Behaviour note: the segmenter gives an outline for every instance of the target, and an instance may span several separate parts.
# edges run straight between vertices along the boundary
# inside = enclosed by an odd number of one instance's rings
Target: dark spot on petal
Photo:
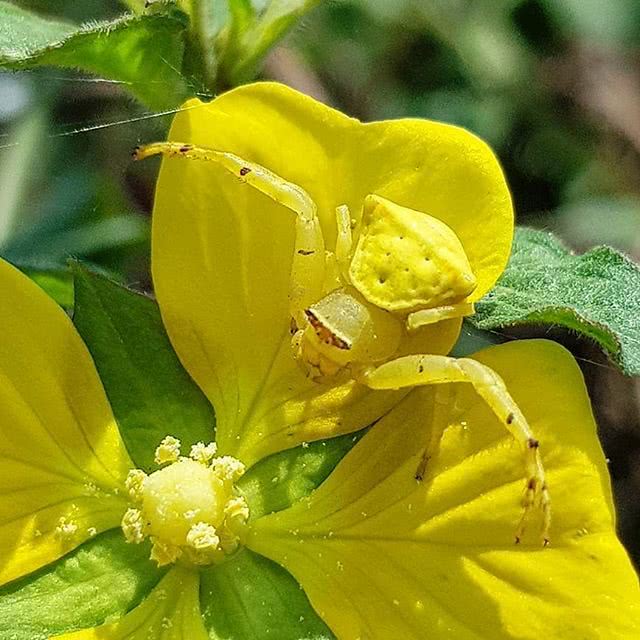
[[[240,176],[244,176],[251,172],[251,169],[248,167],[242,167],[239,172]]]
[[[512,424],[515,418],[515,417],[514,413],[509,413],[506,418],[506,424]]]
[[[316,252],[313,250],[307,250],[301,249],[296,252],[300,255],[307,256],[312,255]]]
[[[182,153],[186,153],[191,150],[192,150],[193,146],[191,145],[184,145],[180,147],[179,152]]]
[[[527,442],[528,447],[532,449],[537,449],[539,446],[539,441],[533,438],[529,438]]]

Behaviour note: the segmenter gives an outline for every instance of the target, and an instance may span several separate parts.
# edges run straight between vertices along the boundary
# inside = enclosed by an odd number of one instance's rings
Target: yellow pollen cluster
[[[161,566],[179,561],[199,565],[215,564],[237,549],[241,535],[249,516],[247,503],[234,486],[245,470],[244,464],[230,456],[216,457],[216,444],[198,443],[192,446],[189,457],[182,457],[180,441],[168,435],[156,450],[155,460],[162,468],[148,475],[138,468],[130,471],[126,481],[126,487],[133,504],[124,514],[121,525],[128,542],[138,544],[149,538],[152,544],[151,558]]]

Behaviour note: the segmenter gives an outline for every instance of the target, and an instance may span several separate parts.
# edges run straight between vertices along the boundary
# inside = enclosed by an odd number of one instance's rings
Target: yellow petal
[[[629,559],[616,537],[609,478],[581,373],[571,356],[561,346],[545,341],[520,341],[484,350],[476,358],[495,369],[504,379],[539,439],[553,505],[551,546],[543,549],[533,525],[522,545],[514,545],[514,534],[520,515],[523,480],[522,453],[468,386],[456,386],[455,411],[444,435],[439,453],[429,461],[424,483],[413,479],[428,432],[428,419],[433,403],[433,390],[415,390],[361,440],[314,495],[286,510],[257,520],[247,546],[279,562],[297,578],[316,609],[340,640],[403,638],[407,640],[439,639],[474,640],[578,640],[630,640],[640,637],[640,589]]]
[[[294,215],[211,163],[173,159],[164,160],[156,193],[153,228],[153,274],[157,296],[170,337],[181,360],[216,408],[219,448],[249,464],[265,455],[303,442],[359,429],[384,413],[399,398],[397,393],[374,394],[350,384],[331,390],[307,381],[291,358],[288,292],[294,240]],[[239,88],[206,105],[192,100],[176,118],[169,139],[227,151],[263,165],[309,192],[317,205],[327,249],[336,249],[336,207],[347,202],[355,219],[359,219],[365,195],[373,192],[446,220],[461,239],[480,284],[476,295],[481,295],[495,280],[507,260],[512,234],[512,212],[508,190],[493,154],[484,144],[462,129],[420,120],[364,125],[281,85],[266,83]],[[420,338],[432,353],[447,353],[458,335],[460,323],[456,320],[421,329]]]
[[[118,525],[126,504],[117,494],[131,465],[91,357],[66,314],[38,287],[14,268],[0,260],[0,398],[0,585],[9,582],[55,560],[96,533]]]
[[[205,629],[200,611],[199,592],[199,575],[197,571],[175,566],[166,575],[142,603],[118,621],[98,627],[57,636],[51,640],[207,640],[209,637]]]

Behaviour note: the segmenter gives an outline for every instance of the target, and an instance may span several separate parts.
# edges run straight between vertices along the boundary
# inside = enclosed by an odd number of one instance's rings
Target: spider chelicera
[[[550,501],[537,439],[499,374],[474,359],[414,353],[399,356],[399,347],[406,334],[428,324],[474,314],[473,303],[468,300],[477,283],[462,245],[454,231],[443,222],[424,212],[413,210],[374,194],[366,196],[356,239],[353,235],[353,223],[347,205],[336,207],[337,241],[334,253],[326,250],[316,205],[304,189],[284,179],[264,167],[227,152],[175,142],[159,142],[140,147],[133,152],[136,160],[159,154],[215,163],[295,214],[295,244],[291,270],[290,303],[293,354],[313,379],[324,385],[340,377],[349,377],[372,389],[385,390],[437,384],[433,427],[415,476],[421,482],[428,460],[436,453],[443,431],[448,426],[447,411],[450,403],[446,383],[469,383],[524,450],[526,486],[523,502],[524,511],[516,532],[516,542],[520,542],[529,513],[538,507],[542,513],[542,539],[546,546],[550,524]]]

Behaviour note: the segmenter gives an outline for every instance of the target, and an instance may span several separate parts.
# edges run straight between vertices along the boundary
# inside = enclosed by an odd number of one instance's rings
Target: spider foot
[[[422,455],[414,476],[417,482],[423,481],[426,472],[426,468],[428,463],[431,456],[428,453],[426,448]]]
[[[525,491],[522,502],[523,509],[523,513],[516,531],[515,539],[515,543],[518,544],[522,541],[529,519],[534,516],[536,512],[540,514],[541,521],[540,526],[540,536],[542,544],[546,548],[550,543],[549,533],[551,516],[550,503],[550,498],[545,479],[544,473],[540,467],[534,476],[528,478]]]

